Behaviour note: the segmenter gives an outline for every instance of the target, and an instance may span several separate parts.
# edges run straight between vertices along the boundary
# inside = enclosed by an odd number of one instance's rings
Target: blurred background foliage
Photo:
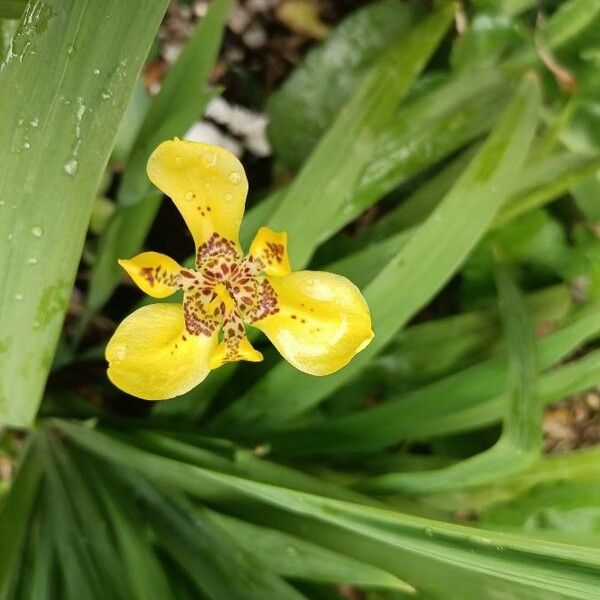
[[[0,0],[0,145],[3,160],[0,188],[0,598],[272,599],[303,598],[322,600],[598,598],[600,594],[600,113],[600,0],[474,0],[462,3],[420,0],[181,0],[81,2],[77,0]],[[287,365],[257,336],[264,364],[228,364],[183,397],[155,405],[123,395],[106,380],[103,346],[119,321],[144,300],[119,271],[115,260],[147,247],[187,261],[194,246],[177,212],[145,178],[146,157],[160,141],[175,136],[218,143],[242,157],[252,189],[241,239],[246,246],[260,224],[289,231],[293,267],[319,267],[350,277],[363,291],[371,308],[377,338],[349,366],[330,378],[310,378]]]

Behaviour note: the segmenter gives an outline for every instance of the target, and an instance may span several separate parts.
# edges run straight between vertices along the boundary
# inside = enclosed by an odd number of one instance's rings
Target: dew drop
[[[126,356],[127,353],[125,348],[120,348],[116,351],[115,358],[118,360],[124,360]]]
[[[38,127],[39,123],[39,119],[38,117],[35,117],[30,121],[30,125],[35,128],[36,127]]]
[[[97,76],[100,74],[100,70],[97,68],[96,67],[93,71],[93,73],[96,77]]]
[[[232,202],[233,200],[233,195],[229,193],[226,193],[224,196],[224,200],[227,202]]]
[[[31,144],[28,142],[24,142],[22,146],[23,149],[29,149],[31,148]]]
[[[38,259],[34,257],[30,257],[29,259],[28,257],[27,263],[31,265],[35,265],[38,264]]]
[[[40,237],[43,235],[43,231],[42,227],[38,226],[34,226],[33,228],[32,226],[31,233],[36,237]]]
[[[8,241],[11,241],[13,239],[13,235],[11,232],[7,237]]]
[[[187,191],[184,195],[184,200],[189,201],[193,200],[195,197],[195,193],[191,191]]]
[[[110,98],[110,94],[105,92],[103,94],[102,92],[102,96],[101,94],[103,100],[106,100]]]
[[[18,293],[14,295],[14,299],[18,301],[21,301],[23,298],[23,294],[19,293]]]
[[[79,166],[77,160],[73,159],[70,159],[64,166],[64,170],[69,176],[73,176],[77,173]]]
[[[68,56],[72,56],[74,54],[75,50],[75,49],[74,45],[69,45],[67,49],[67,54]]]
[[[241,183],[242,179],[241,175],[237,172],[232,172],[229,176],[229,181],[235,185]]]
[[[204,163],[208,166],[215,166],[217,162],[217,155],[213,152],[206,152],[203,156]]]

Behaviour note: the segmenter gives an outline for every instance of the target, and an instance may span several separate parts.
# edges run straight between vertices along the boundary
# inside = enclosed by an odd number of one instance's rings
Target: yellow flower
[[[261,227],[244,257],[239,242],[239,233],[248,187],[243,167],[233,155],[219,147],[176,139],[162,143],[151,155],[147,167],[149,179],[173,200],[191,232],[196,246],[195,269],[184,268],[167,256],[154,252],[145,252],[132,259],[118,262],[145,293],[157,298],[164,298],[183,289],[183,305],[162,303],[146,306],[134,312],[122,322],[107,345],[108,376],[115,385],[130,394],[149,400],[166,399],[185,393],[205,379],[209,372],[227,362],[242,360],[261,361],[263,356],[251,345],[245,334],[245,325],[251,325],[262,331],[290,363],[302,371],[314,375],[331,374],[344,366],[369,343],[373,335],[368,307],[358,288],[342,276],[323,272],[303,271],[292,273],[287,253],[287,234]]]

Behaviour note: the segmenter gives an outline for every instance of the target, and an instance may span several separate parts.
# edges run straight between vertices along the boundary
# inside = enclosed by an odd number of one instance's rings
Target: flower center
[[[199,248],[196,257],[196,270],[182,270],[181,275],[182,286],[185,292],[184,307],[187,331],[193,334],[201,333],[210,334],[217,328],[235,323],[238,330],[242,322],[251,323],[278,311],[276,294],[266,278],[261,274],[264,267],[261,261],[250,255],[244,257],[235,243],[215,234]]]

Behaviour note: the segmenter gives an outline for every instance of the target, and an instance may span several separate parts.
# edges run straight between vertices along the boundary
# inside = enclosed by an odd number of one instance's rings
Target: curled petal
[[[234,362],[243,360],[253,362],[259,362],[263,360],[263,355],[252,346],[245,334],[226,337],[219,345],[211,357],[210,364],[211,369],[215,369],[228,362]]]
[[[276,232],[267,227],[261,227],[252,242],[249,252],[249,256],[266,275],[281,276],[288,275],[291,271],[290,263],[287,251],[287,232]]]
[[[148,400],[158,400],[170,398],[183,394],[197,385],[208,375],[210,358],[217,344],[217,332],[209,336],[201,335],[191,335],[185,331],[183,311],[179,304],[154,304],[142,308],[129,315],[118,327],[106,348],[106,358],[109,363],[108,378],[118,387],[129,394]]]
[[[263,331],[287,361],[303,372],[314,375],[328,375],[345,366],[354,356],[368,345],[373,337],[368,307],[358,288],[347,279],[341,276],[325,272],[299,271],[283,277],[267,277],[275,297],[274,304],[276,311],[270,310],[267,316],[258,319],[252,324]],[[265,305],[273,306],[273,297],[265,300]]]
[[[147,167],[148,176],[153,183],[166,194],[171,197],[184,219],[194,239],[197,248],[207,241],[215,233],[238,244],[239,230],[243,214],[248,185],[243,167],[236,157],[225,149],[211,145],[176,139],[164,142],[158,146],[149,159]]]
[[[183,269],[176,261],[163,254],[155,252],[144,252],[131,259],[123,259],[118,261],[121,267],[125,269],[131,278],[141,290],[147,294],[156,298],[164,298],[169,296],[179,289],[179,285],[180,275]]]

